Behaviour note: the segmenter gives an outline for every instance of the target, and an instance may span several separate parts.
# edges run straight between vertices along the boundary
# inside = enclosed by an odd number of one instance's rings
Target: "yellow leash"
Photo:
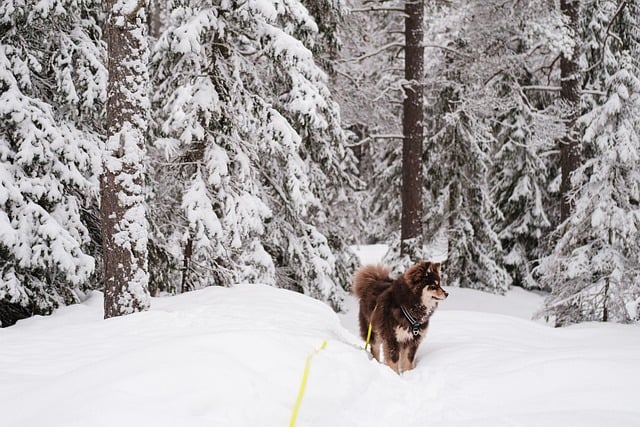
[[[294,406],[289,425],[289,427],[294,427],[296,422],[299,410],[306,387],[310,368],[311,359],[322,350],[326,348],[327,342],[325,339],[320,347],[307,356],[302,378],[297,397]],[[366,351],[369,345],[372,332],[372,320],[370,320],[368,327],[367,335],[364,350]],[[371,316],[372,318],[377,308],[377,303],[372,312]]]
[[[290,421],[289,427],[294,427],[296,422],[297,417],[301,403],[305,390],[310,368],[310,362],[313,356],[325,348],[327,344],[327,340],[324,340],[320,348],[315,350],[307,357],[303,375],[294,407]]]
[[[372,319],[375,312],[377,308],[377,304],[376,303],[372,312],[370,321],[368,325],[368,328],[366,340],[364,349],[366,352],[369,345],[372,331]]]

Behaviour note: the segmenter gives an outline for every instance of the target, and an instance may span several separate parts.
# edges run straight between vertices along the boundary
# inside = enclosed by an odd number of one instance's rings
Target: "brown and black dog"
[[[370,339],[372,355],[380,362],[380,347],[381,343],[384,351],[384,362],[398,373],[413,369],[415,365],[414,358],[419,345],[426,334],[430,317],[437,307],[439,301],[443,300],[449,295],[440,287],[440,264],[422,261],[409,268],[402,276],[394,280],[389,277],[389,269],[380,265],[370,265],[360,268],[354,275],[353,291],[360,300],[359,320],[361,337],[366,340],[369,325],[371,321],[372,331]]]

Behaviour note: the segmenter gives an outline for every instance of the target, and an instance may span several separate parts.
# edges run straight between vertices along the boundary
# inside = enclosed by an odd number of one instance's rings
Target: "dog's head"
[[[404,277],[406,282],[410,288],[416,295],[420,295],[421,300],[425,306],[430,306],[435,304],[439,301],[446,299],[449,294],[443,290],[441,286],[440,267],[440,263],[433,263],[426,261],[421,261],[413,266],[405,272]]]

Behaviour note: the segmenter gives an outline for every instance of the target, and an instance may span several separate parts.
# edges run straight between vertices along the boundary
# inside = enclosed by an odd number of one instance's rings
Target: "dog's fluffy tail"
[[[356,297],[361,298],[364,294],[366,287],[376,282],[385,281],[391,282],[389,275],[389,270],[386,266],[379,265],[370,265],[364,266],[355,272],[353,280],[353,291]]]

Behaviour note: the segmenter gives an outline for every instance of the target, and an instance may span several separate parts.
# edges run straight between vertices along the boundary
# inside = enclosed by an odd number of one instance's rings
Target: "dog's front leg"
[[[415,356],[419,343],[415,341],[412,341],[403,346],[400,352],[400,367],[401,373],[415,368]]]
[[[398,364],[399,360],[400,353],[399,346],[397,341],[392,341],[385,344],[388,344],[384,346],[385,356],[385,363],[390,367],[397,373],[400,373]]]

